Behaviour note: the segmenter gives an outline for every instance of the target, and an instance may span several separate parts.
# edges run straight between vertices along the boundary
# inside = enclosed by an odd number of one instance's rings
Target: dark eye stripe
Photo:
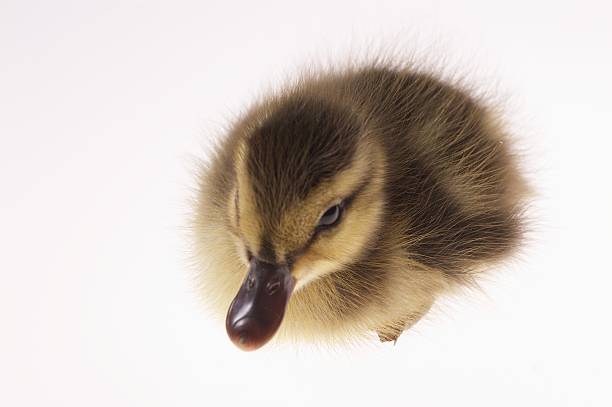
[[[310,246],[317,240],[319,234],[323,229],[317,226],[308,240],[303,247],[292,252],[287,254],[286,258],[293,262],[298,257],[307,251]],[[357,196],[369,185],[370,179],[366,177],[357,187],[347,198],[343,200],[344,212],[349,209],[351,205]]]

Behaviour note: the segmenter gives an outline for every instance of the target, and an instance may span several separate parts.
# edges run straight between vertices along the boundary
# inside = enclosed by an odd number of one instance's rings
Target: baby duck
[[[513,253],[523,235],[523,202],[525,188],[503,130],[494,113],[466,91],[426,73],[415,72],[408,68],[374,64],[302,77],[297,83],[257,103],[232,125],[201,173],[194,224],[200,280],[206,297],[226,319],[226,329],[231,340],[242,350],[256,350],[278,333],[308,339],[354,337],[374,330],[382,341],[394,341],[429,310],[436,298],[455,287],[471,283],[478,270]]]

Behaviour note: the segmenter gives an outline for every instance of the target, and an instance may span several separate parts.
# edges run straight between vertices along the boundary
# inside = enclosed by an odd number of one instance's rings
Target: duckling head
[[[266,343],[279,328],[292,292],[327,274],[335,272],[359,257],[381,226],[384,213],[383,182],[385,163],[381,148],[369,134],[363,120],[347,108],[321,100],[302,98],[285,101],[269,111],[256,125],[249,125],[235,152],[235,183],[227,204],[232,231],[247,271],[246,276],[229,308],[226,319],[226,329],[231,340],[241,349],[254,350]]]

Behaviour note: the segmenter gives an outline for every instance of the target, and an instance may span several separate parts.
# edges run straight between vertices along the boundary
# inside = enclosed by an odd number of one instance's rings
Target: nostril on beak
[[[272,295],[277,292],[280,287],[280,281],[277,279],[271,281],[266,284],[266,290],[268,295]]]

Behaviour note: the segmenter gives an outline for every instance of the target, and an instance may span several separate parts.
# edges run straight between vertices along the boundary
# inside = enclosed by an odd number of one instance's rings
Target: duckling
[[[243,351],[261,347],[278,332],[279,336],[316,340],[352,339],[375,331],[381,341],[394,341],[427,313],[438,297],[454,288],[472,284],[479,270],[512,254],[522,241],[524,226],[523,208],[526,188],[502,126],[493,110],[461,87],[406,67],[375,63],[303,76],[292,85],[257,102],[233,124],[200,173],[193,228],[202,289],[207,300],[224,320],[230,340]]]

